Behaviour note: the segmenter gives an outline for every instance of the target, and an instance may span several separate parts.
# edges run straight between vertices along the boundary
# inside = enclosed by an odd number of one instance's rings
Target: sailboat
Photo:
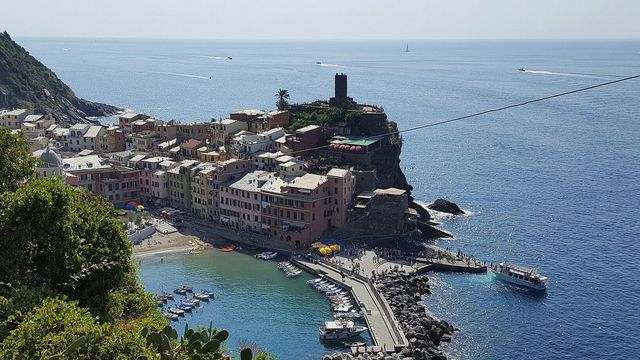
[[[405,52],[409,52],[409,47],[407,43],[406,47]]]

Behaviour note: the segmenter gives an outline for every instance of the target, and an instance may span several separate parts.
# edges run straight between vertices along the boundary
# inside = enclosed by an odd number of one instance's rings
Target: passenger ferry
[[[336,320],[334,321],[326,321],[324,326],[320,327],[319,331],[319,335],[321,340],[330,340],[345,339],[359,335],[363,332],[368,330],[368,328],[364,326],[354,325],[353,321]]]
[[[498,279],[502,280],[509,283],[529,288],[534,290],[543,292],[547,290],[548,278],[541,275],[533,268],[526,268],[517,266],[512,264],[501,263],[498,265],[493,265],[491,269]]]

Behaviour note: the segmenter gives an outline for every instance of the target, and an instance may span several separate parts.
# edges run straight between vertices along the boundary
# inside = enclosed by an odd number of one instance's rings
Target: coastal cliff
[[[109,105],[94,102],[77,97],[67,85],[57,77],[55,73],[31,55],[21,46],[13,40],[6,31],[0,34],[0,108],[26,108],[40,114],[52,114],[62,124],[72,124],[84,122],[92,122],[86,117],[97,117],[113,115],[122,109]]]

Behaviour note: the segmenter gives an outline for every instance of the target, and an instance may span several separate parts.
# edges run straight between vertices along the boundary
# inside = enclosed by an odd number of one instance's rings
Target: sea
[[[524,106],[403,134],[402,166],[416,199],[428,203],[437,198],[449,198],[468,212],[462,217],[435,216],[454,239],[436,243],[492,263],[507,261],[537,268],[551,280],[546,296],[536,296],[496,281],[491,274],[430,274],[433,293],[424,300],[431,314],[461,329],[445,350],[452,359],[640,359],[640,280],[640,80],[633,80]],[[229,112],[249,108],[274,109],[277,89],[289,89],[291,103],[328,99],[333,93],[333,75],[347,73],[350,96],[360,103],[382,105],[401,130],[588,86],[640,73],[640,41],[431,41],[289,42],[18,38],[19,42],[33,55],[49,67],[81,97],[151,114],[155,118],[188,122],[225,118]],[[176,325],[213,326],[230,329],[229,349],[244,341],[252,341],[283,359],[318,359],[337,348],[318,342],[317,327],[331,315],[322,296],[303,283],[309,276],[287,280],[271,262],[261,262],[241,253],[225,254],[214,251],[197,256],[167,255],[144,258],[139,269],[141,280],[149,291],[171,290],[181,282],[214,290],[219,298]]]

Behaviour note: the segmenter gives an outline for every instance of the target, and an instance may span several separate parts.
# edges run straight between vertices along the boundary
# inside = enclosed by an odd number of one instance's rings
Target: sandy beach
[[[192,242],[199,241],[201,240],[195,236],[186,235],[176,232],[166,235],[156,232],[149,238],[144,240],[138,245],[134,245],[132,249],[132,253],[134,257],[139,257],[164,253],[183,252],[187,252],[193,248]]]

